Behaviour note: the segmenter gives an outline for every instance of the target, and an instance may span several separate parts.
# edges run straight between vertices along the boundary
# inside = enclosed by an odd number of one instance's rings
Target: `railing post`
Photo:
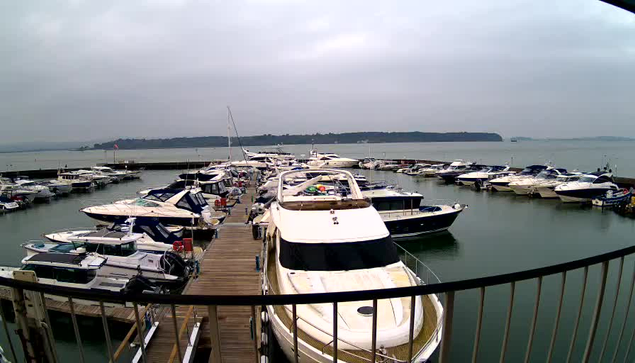
[[[567,273],[566,271],[562,273],[562,278],[560,295],[559,302],[555,319],[553,331],[549,349],[547,359],[547,363],[551,362],[553,351],[555,346],[560,319],[562,309],[565,290]]]
[[[99,302],[102,321],[102,323],[106,341],[109,359],[111,363],[115,363],[115,359],[113,353],[113,349],[108,325],[107,318],[103,301]]]
[[[373,299],[373,306],[372,327],[372,341],[371,345],[372,349],[372,358],[371,362],[376,362],[376,357],[377,349],[376,351],[377,335],[377,312],[378,304],[377,299]]]
[[[443,332],[441,344],[440,358],[439,361],[441,363],[449,362],[449,352],[452,333],[453,317],[455,291],[449,291],[445,293],[446,297],[445,302],[445,311],[443,327]]]
[[[610,334],[614,319],[619,297],[620,290],[623,271],[624,263],[624,257],[621,257],[620,262],[619,270],[617,279],[617,283],[614,302],[612,311],[609,323],[606,334],[598,361],[601,362],[605,353]]]
[[[261,320],[257,318],[256,313],[256,309],[254,305],[251,306],[251,312],[254,332],[254,340],[253,345],[257,363],[260,362],[260,358],[258,350],[258,340],[260,336],[260,332],[258,330],[258,325],[260,321]]]
[[[580,320],[582,313],[584,303],[587,284],[588,278],[588,265],[584,269],[583,285],[581,293],[580,303],[578,309],[576,321],[572,334],[572,339],[566,361],[567,363],[571,361],[571,359],[575,345],[577,337],[577,333],[579,326]]]
[[[538,279],[537,294],[535,304],[534,311],[532,319],[530,334],[529,338],[528,345],[525,357],[525,363],[528,363],[530,358],[537,321],[541,296],[542,284],[543,277],[541,275]]]
[[[480,298],[478,315],[476,328],[474,344],[472,360],[473,363],[477,362],[478,353],[479,349],[480,336],[482,325],[482,319],[484,307],[485,287],[480,287]]]
[[[6,320],[6,317],[4,309],[1,303],[0,304],[0,312],[2,320],[3,325],[7,339],[7,340],[9,344],[13,359],[13,361],[17,363],[18,361],[12,341],[10,332],[9,332]]]
[[[79,356],[82,363],[86,360],[84,358],[84,353],[82,341],[81,336],[79,329],[75,312],[73,299],[69,296],[68,299],[69,304],[72,323],[78,347]],[[51,343],[54,344],[54,342]]]
[[[510,285],[511,288],[510,293],[510,300],[507,315],[506,321],[503,341],[501,350],[500,363],[504,363],[505,361],[506,351],[508,343],[510,329],[513,310],[514,301],[515,293],[515,282],[511,282]]]
[[[410,324],[409,329],[408,352],[408,357],[407,361],[410,363],[412,362],[413,350],[414,338],[414,334],[416,306],[416,295],[411,296],[410,311]],[[428,297],[422,297],[423,299]]]
[[[171,304],[171,309],[173,324],[175,335],[175,341],[179,362],[183,363],[183,356],[181,350],[180,342],[180,338],[177,319],[176,309],[174,304]],[[189,342],[189,336],[187,339],[188,339]]]
[[[145,341],[144,330],[141,324],[139,315],[138,306],[136,302],[133,303],[133,308],[136,322],[137,326],[137,333],[139,337],[140,346],[142,354],[142,360],[144,363],[147,362],[147,358],[145,345]]]
[[[217,305],[209,305],[208,308],[208,313],[210,328],[210,335],[212,347],[212,351],[210,355],[210,363],[221,363],[222,361],[220,339],[220,335],[218,323]]]
[[[299,362],[298,341],[297,317],[297,308],[296,304],[292,304],[292,314],[293,324],[292,326],[293,330],[294,358],[294,362],[297,363]]]
[[[332,335],[333,339],[333,363],[337,363],[338,359],[338,304],[336,300],[334,303],[333,301],[333,331]]]
[[[635,266],[634,264],[633,274],[628,300],[626,306],[626,310],[622,326],[613,356],[610,362],[615,362],[619,351],[619,347],[620,347],[628,320],[635,284]],[[628,354],[630,351],[630,342],[629,347],[627,352],[626,359],[628,358]]]
[[[609,261],[602,262],[601,279],[600,287],[598,293],[591,326],[590,328],[589,335],[582,362],[589,362],[590,356],[592,352],[593,344],[595,338],[596,332],[600,317],[606,284],[607,277],[608,271]]]

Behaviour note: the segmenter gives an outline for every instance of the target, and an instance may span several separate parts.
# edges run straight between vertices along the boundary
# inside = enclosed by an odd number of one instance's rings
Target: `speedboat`
[[[22,245],[28,256],[43,253],[53,253],[82,255],[88,253],[94,253],[104,257],[106,261],[97,273],[102,276],[120,278],[131,278],[140,274],[151,281],[162,284],[179,285],[186,281],[192,269],[188,263],[179,255],[166,250],[161,254],[144,252],[137,249],[136,241],[144,236],[138,233],[106,231],[106,233],[99,233],[70,237],[70,243],[62,244],[37,241],[28,242]]]
[[[632,197],[632,189],[624,188],[616,192],[612,190],[607,191],[605,195],[599,196],[592,200],[592,205],[603,208],[611,207],[630,202]]]
[[[106,262],[106,258],[93,254],[41,253],[25,257],[22,261],[22,267],[0,267],[0,277],[12,279],[32,281],[34,279],[39,283],[52,286],[69,287],[82,289],[101,293],[106,292],[117,293],[129,291],[156,291],[153,285],[140,275],[132,278],[118,278],[102,276],[99,272]],[[66,297],[54,295],[46,295],[46,297],[64,302],[69,302]],[[94,305],[96,301],[74,299],[75,303]]]
[[[417,173],[412,175],[413,176],[418,177],[422,177],[426,178],[435,177],[437,173],[438,172],[445,169],[445,168],[449,166],[449,164],[435,164],[427,167],[422,167],[424,168],[419,169]]]
[[[379,165],[380,161],[370,157],[368,158],[364,158],[363,160],[359,161],[358,165],[360,169],[367,169],[374,170]]]
[[[93,219],[110,223],[124,223],[129,217],[135,217],[142,224],[147,220],[159,222],[166,225],[172,224],[182,226],[201,227],[205,228],[215,226],[208,204],[200,193],[192,189],[188,189],[180,191],[164,189],[160,190],[154,190],[144,197],[140,198],[119,201],[111,204],[88,207],[80,210]]]
[[[25,179],[19,179],[14,182],[18,188],[34,191],[36,193],[34,196],[34,201],[43,201],[45,202],[50,200],[55,195],[47,186],[41,185],[31,180]]]
[[[119,239],[123,236],[131,233],[139,235],[139,238],[135,240],[137,249],[144,252],[157,253],[164,253],[173,249],[174,243],[183,239],[182,236],[170,230],[160,223],[152,221],[147,221],[143,224],[136,223],[135,218],[130,218],[123,224],[112,224],[105,227],[89,229],[87,228],[67,229],[45,234],[44,237],[50,241],[56,243],[61,243],[84,242],[90,239],[109,240],[113,238]]]
[[[506,165],[507,166],[492,165],[494,166],[486,166],[477,171],[472,172],[459,175],[456,179],[460,184],[468,186],[474,185],[475,183],[479,183],[482,185],[484,182],[504,176],[514,174],[514,172],[510,171],[510,167]]]
[[[579,180],[582,174],[578,172],[571,172],[558,175],[555,179],[550,179],[542,181],[534,185],[532,194],[538,194],[542,198],[558,198],[558,196],[555,192],[555,187],[565,183]]]
[[[424,164],[418,163],[408,168],[403,169],[402,173],[407,174],[405,175],[415,176],[419,174],[421,170],[427,168],[431,167],[431,165],[429,164]],[[399,172],[399,170],[396,171]]]
[[[454,222],[458,216],[467,206],[457,203],[450,205],[443,204],[437,205],[430,205],[420,206],[424,196],[418,193],[405,192],[390,188],[385,189],[380,189],[363,191],[363,195],[371,200],[373,206],[379,213],[391,234],[394,239],[414,237],[425,234],[443,231],[447,230]]]
[[[489,182],[496,191],[503,192],[510,192],[513,190],[509,187],[509,183],[526,178],[532,177],[536,175],[548,167],[544,165],[531,165],[526,167],[519,173],[505,176],[493,179],[489,181]]]
[[[436,174],[437,177],[443,180],[447,183],[454,183],[458,176],[466,173],[479,170],[483,168],[483,165],[478,165],[460,160],[456,160],[449,165],[448,168],[437,171]]]
[[[587,203],[592,201],[596,197],[604,195],[610,190],[616,192],[620,189],[613,181],[613,177],[611,173],[604,173],[599,175],[593,174],[586,174],[581,176],[579,180],[556,186],[554,190],[562,202],[578,202]]]
[[[546,181],[555,180],[558,176],[567,173],[566,169],[550,167],[538,173],[535,177],[528,177],[515,180],[509,183],[507,187],[511,188],[514,193],[518,195],[530,195],[535,191],[535,187],[541,183]]]
[[[104,166],[94,166],[90,169],[96,173],[96,174],[105,176],[111,178],[112,182],[116,184],[130,176],[126,171],[116,171],[110,167]]]
[[[12,200],[5,196],[1,195],[0,196],[0,211],[1,213],[10,212],[19,209],[20,207],[18,203]]]
[[[295,178],[297,171],[289,171],[281,174],[277,196],[263,218],[268,225],[263,289],[265,294],[278,295],[329,293],[414,286],[423,283],[416,274],[401,262],[389,232],[378,213],[363,195],[351,173],[341,170],[320,170],[305,182],[285,189],[285,180]],[[410,297],[378,300],[376,316],[371,301],[356,301],[339,304],[337,319],[338,362],[360,362],[360,358],[372,355],[371,329],[376,321],[378,358],[391,360],[393,355],[400,361],[405,361],[408,349],[411,306],[414,307],[414,362],[423,362],[428,360],[440,343],[443,308],[436,295],[416,297],[412,306]],[[301,362],[333,362],[332,350],[334,318],[331,309],[322,304],[297,304],[297,353]],[[273,332],[283,351],[290,360],[295,356],[291,306],[269,306],[265,307]]]
[[[311,156],[307,164],[308,165],[313,167],[330,168],[351,168],[358,165],[359,160],[350,158],[342,157],[337,154],[333,153],[319,153],[315,150],[311,150]]]
[[[33,202],[38,192],[36,191],[20,187],[20,186],[14,183],[9,179],[0,177],[0,195],[3,195],[19,204],[21,203],[27,205]]]
[[[82,192],[91,191],[95,186],[92,179],[85,174],[79,173],[75,171],[70,171],[66,172],[62,172],[58,173],[58,180],[60,181],[69,183],[72,187],[72,191],[77,191]]]
[[[43,181],[39,182],[40,185],[45,186],[53,193],[58,196],[64,195],[68,195],[72,190],[71,183],[65,181],[53,180],[49,180],[47,181]]]

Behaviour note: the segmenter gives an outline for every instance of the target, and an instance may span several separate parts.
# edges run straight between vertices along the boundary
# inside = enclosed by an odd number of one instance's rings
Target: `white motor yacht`
[[[411,176],[415,176],[417,175],[423,170],[427,168],[429,168],[432,166],[429,164],[418,163],[416,164],[403,170],[402,172],[407,175]],[[396,171],[399,172],[399,171],[400,170]]]
[[[35,199],[38,192],[36,191],[23,188],[18,185],[14,183],[8,178],[0,177],[0,195],[3,195],[14,201],[18,201],[23,203],[28,204],[32,203]]]
[[[90,169],[96,173],[96,174],[105,176],[110,178],[113,183],[118,183],[127,178],[130,178],[128,172],[124,171],[116,171],[110,167],[104,166],[94,166]]]
[[[137,291],[150,290],[154,291],[153,287],[145,283],[143,278],[117,278],[101,276],[98,271],[106,264],[107,258],[93,254],[73,254],[51,253],[42,253],[25,257],[22,261],[22,267],[0,267],[0,277],[20,280],[35,281],[39,283],[53,286],[78,288],[98,292],[112,292],[117,293],[132,290]],[[46,295],[46,297],[63,302],[69,302],[66,297],[54,295]],[[97,305],[96,301],[74,299],[75,302],[80,304]]]
[[[370,157],[368,158],[364,158],[363,160],[359,161],[358,165],[360,169],[367,169],[374,170],[379,165],[380,161]]]
[[[513,190],[508,186],[511,182],[523,179],[532,177],[544,170],[548,167],[544,165],[531,165],[526,167],[520,172],[516,174],[513,174],[492,179],[489,182],[496,191],[501,192],[510,192]]]
[[[215,226],[208,204],[202,195],[196,189],[186,189],[182,191],[166,190],[151,191],[146,197],[119,201],[105,205],[88,207],[80,210],[93,219],[110,223],[124,223],[129,217],[136,217],[138,221],[154,220],[166,225],[173,224],[173,225],[199,227],[206,228]]]
[[[533,177],[528,177],[515,180],[509,183],[508,186],[516,195],[530,195],[535,191],[535,187],[540,184],[547,181],[556,180],[557,177],[566,173],[566,169],[550,167],[542,171]]]
[[[412,175],[413,176],[418,177],[429,178],[436,177],[436,173],[444,169],[450,165],[444,164],[435,164],[419,169],[417,173]]]
[[[84,174],[73,171],[69,171],[67,172],[62,172],[58,173],[58,179],[59,181],[67,183],[71,185],[72,191],[77,191],[81,192],[89,191],[93,190],[95,186],[92,179],[88,176]]]
[[[494,166],[486,166],[477,171],[472,172],[460,175],[455,179],[461,184],[467,186],[471,186],[477,183],[481,183],[481,186],[484,182],[504,176],[515,174],[511,171],[509,166],[492,165]]]
[[[566,173],[559,175],[554,179],[545,180],[534,185],[534,189],[533,194],[538,194],[542,198],[558,198],[558,196],[555,192],[555,187],[562,184],[579,180],[582,174],[578,172],[573,172],[569,173]]]
[[[45,186],[52,192],[56,195],[60,196],[63,195],[68,195],[72,191],[72,187],[70,183],[66,181],[52,180],[44,181],[39,182],[40,185]]]
[[[41,185],[31,180],[25,179],[19,179],[14,182],[18,188],[34,191],[36,193],[34,196],[34,201],[48,201],[56,195],[46,186]]]
[[[120,231],[111,231],[105,230],[105,234],[98,232],[69,238],[70,243],[62,244],[37,241],[29,242],[22,245],[28,256],[43,253],[78,254],[95,253],[104,257],[106,261],[100,269],[98,274],[105,277],[126,278],[131,278],[140,274],[151,281],[162,284],[179,285],[185,282],[192,268],[178,255],[167,250],[160,254],[144,252],[137,249],[136,243],[144,234]]]
[[[594,198],[605,195],[609,190],[616,191],[621,190],[613,181],[613,177],[611,173],[604,173],[599,175],[593,174],[587,174],[583,175],[576,181],[570,182],[556,186],[554,190],[562,202],[575,202],[590,203]]]
[[[264,273],[264,293],[269,294],[308,294],[380,289],[414,286],[423,282],[401,262],[389,233],[379,214],[363,195],[351,173],[341,170],[314,170],[306,182],[284,189],[285,179],[295,180],[298,170],[281,173],[277,197],[262,219],[268,223],[266,267]],[[333,342],[333,319],[337,319],[338,362],[358,362],[371,356],[373,317],[375,313],[372,301],[356,301],[339,304],[337,317],[333,317],[331,305],[317,304],[297,305],[298,353],[301,362],[334,362],[328,348]],[[392,360],[393,355],[401,361],[406,359],[411,311],[411,299],[407,297],[378,301],[376,315],[378,359]],[[413,362],[426,362],[440,343],[443,308],[435,294],[415,298]],[[291,306],[266,306],[272,329],[285,355],[292,361],[294,356]]]
[[[334,153],[319,153],[315,150],[311,150],[311,156],[307,164],[312,167],[331,168],[351,168],[358,165],[359,160],[350,158],[342,157]]]
[[[462,174],[461,172],[465,173],[464,171],[468,169],[473,163],[466,162],[462,160],[458,159],[453,162],[446,168],[436,171],[435,175],[440,179],[447,180],[444,178],[447,174],[452,176],[452,183],[455,177]]]

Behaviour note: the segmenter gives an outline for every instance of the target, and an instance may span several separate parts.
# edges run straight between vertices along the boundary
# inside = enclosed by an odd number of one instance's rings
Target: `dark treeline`
[[[363,142],[376,143],[423,142],[466,142],[489,141],[502,141],[502,137],[496,133],[464,132],[442,133],[416,132],[356,132],[352,133],[297,135],[275,135],[269,134],[241,137],[242,146],[261,146],[281,144],[316,144],[359,143]],[[219,147],[227,146],[227,137],[221,136],[206,136],[204,137],[188,137],[157,139],[119,139],[109,142],[94,144],[94,149],[113,149],[116,144],[119,149],[145,149],[178,148]],[[238,146],[238,138],[232,137],[232,145]]]

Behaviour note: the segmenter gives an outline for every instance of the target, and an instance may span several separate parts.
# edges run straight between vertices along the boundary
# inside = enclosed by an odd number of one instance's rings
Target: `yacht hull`
[[[566,190],[562,190],[554,191],[557,195],[563,202],[568,203],[589,203],[595,198],[604,195],[608,189],[592,189],[588,189]]]
[[[198,227],[199,221],[197,217],[193,218],[187,217],[172,217],[168,216],[156,217],[144,217],[136,216],[137,220],[141,223],[145,221],[157,221],[165,225],[175,225],[188,227],[193,225]],[[131,217],[128,215],[111,215],[87,212],[85,211],[83,212],[89,217],[96,220],[111,223],[123,224]]]
[[[393,238],[405,238],[414,237],[426,234],[444,231],[451,227],[458,216],[463,210],[463,208],[459,209],[454,209],[449,212],[442,212],[438,214],[430,213],[421,213],[417,215],[407,215],[408,211],[404,211],[404,217],[390,220],[385,217],[390,214],[380,214]]]
[[[558,198],[558,196],[555,192],[555,187],[538,187],[537,189],[536,187],[536,191],[540,196],[542,198]]]
[[[527,195],[531,194],[532,190],[532,186],[530,185],[513,185],[508,187],[517,195]]]
[[[507,185],[509,184],[508,182],[502,183],[490,182],[495,190],[499,192],[510,192],[513,190]]]

